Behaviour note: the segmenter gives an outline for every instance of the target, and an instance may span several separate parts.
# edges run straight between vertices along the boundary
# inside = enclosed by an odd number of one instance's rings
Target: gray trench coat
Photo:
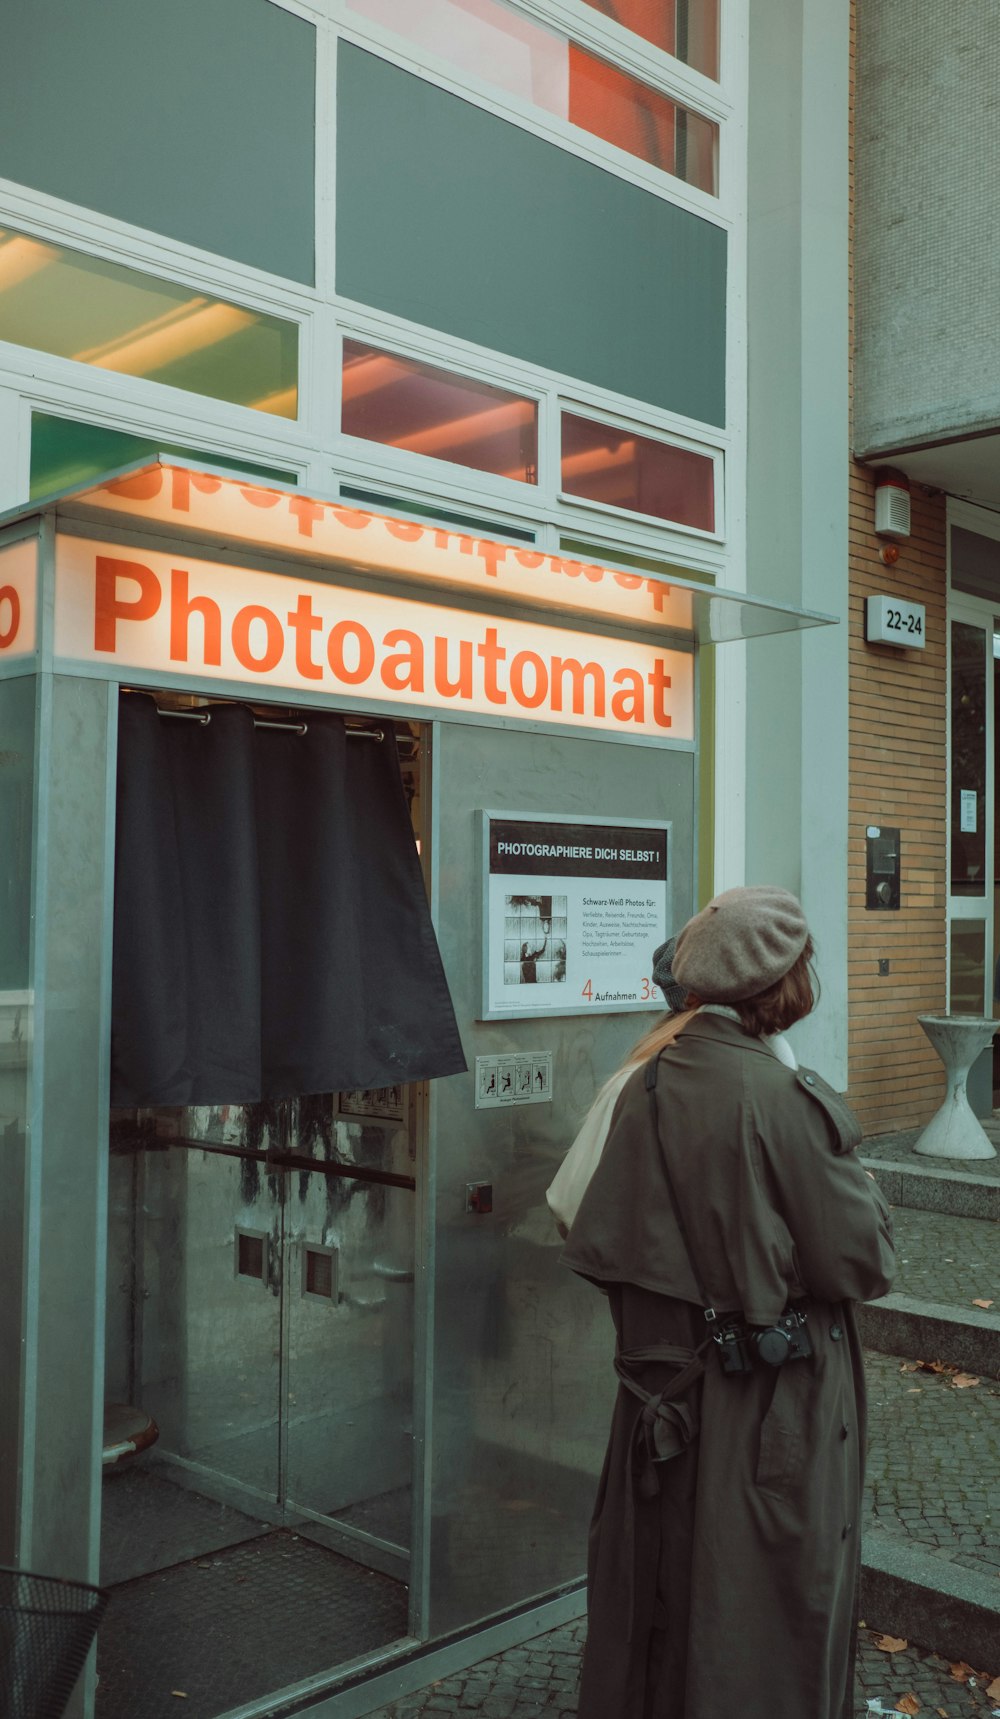
[[[888,1207],[853,1153],[861,1131],[842,1098],[809,1070],[792,1071],[726,1016],[699,1016],[659,1059],[653,1096],[640,1068],[622,1089],[603,1154],[567,1240],[564,1262],[609,1293],[620,1387],[590,1535],[589,1617],[578,1719],[850,1719],[865,1438],[864,1378],[852,1303],[884,1294],[892,1283],[893,1257]],[[725,1374],[707,1332],[697,1283],[672,1209],[651,1110],[655,1101],[664,1151],[698,1274],[719,1314],[740,1311],[751,1326],[768,1326],[791,1301],[804,1303],[813,1354],[772,1369],[756,1358],[748,1375]]]

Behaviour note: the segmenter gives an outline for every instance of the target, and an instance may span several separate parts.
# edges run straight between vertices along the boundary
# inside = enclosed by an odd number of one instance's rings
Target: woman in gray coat
[[[578,1719],[848,1719],[851,1713],[865,1435],[865,1380],[852,1303],[886,1293],[894,1269],[888,1207],[854,1156],[861,1130],[842,1098],[811,1071],[800,1069],[782,1033],[813,1007],[808,928],[797,900],[782,889],[729,890],[688,923],[677,939],[672,972],[696,1009],[654,1029],[632,1054],[635,1067],[618,1100],[604,1151],[568,1236],[565,1263],[607,1291],[617,1339],[615,1365],[620,1387],[590,1535],[589,1617]]]

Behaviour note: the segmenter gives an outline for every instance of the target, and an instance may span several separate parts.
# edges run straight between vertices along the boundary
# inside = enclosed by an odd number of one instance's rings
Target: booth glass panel
[[[436,756],[440,799],[437,862],[448,887],[448,912],[441,920],[441,945],[468,1057],[552,1052],[551,1102],[479,1109],[467,1078],[437,1083],[431,1093],[437,1188],[434,1283],[429,1621],[431,1634],[456,1629],[584,1576],[587,1534],[614,1398],[613,1333],[605,1298],[560,1265],[561,1243],[544,1193],[598,1089],[655,1015],[551,1013],[482,1021],[482,931],[476,811],[540,813],[551,818],[669,819],[668,933],[684,922],[693,908],[694,753],[442,724]],[[470,1209],[466,1186],[483,1181],[492,1189],[492,1211]]]

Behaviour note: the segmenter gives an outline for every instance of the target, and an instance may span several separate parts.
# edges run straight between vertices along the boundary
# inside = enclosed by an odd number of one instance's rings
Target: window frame
[[[708,193],[556,115],[506,92],[351,11],[348,0],[327,0],[327,14],[337,42],[343,41],[379,57],[563,149],[719,225],[727,225],[734,187],[738,185],[737,165],[728,137],[733,105],[724,90],[638,37],[622,42],[607,34],[607,21],[584,5],[567,19],[566,11],[551,0],[504,0],[540,24],[566,34],[583,49],[604,60],[658,94],[689,107],[718,126],[718,194]],[[621,26],[614,26],[625,38],[631,35]],[[724,21],[729,8],[723,3]]]
[[[738,158],[745,144],[745,19],[735,0],[721,0],[722,75],[718,87],[577,0],[514,0],[519,8],[656,87],[650,68],[660,63],[664,91],[721,120],[719,199],[710,198],[569,126],[546,127],[536,109],[517,114],[471,87],[345,25],[345,0],[271,0],[316,26],[316,265],[314,286],[276,276],[0,178],[0,219],[25,232],[297,323],[299,345],[299,416],[290,420],[12,345],[0,347],[0,507],[28,500],[31,412],[38,411],[181,443],[212,457],[213,451],[294,470],[300,486],[335,495],[341,484],[387,495],[386,504],[471,512],[501,533],[506,525],[532,530],[539,543],[555,550],[561,536],[579,536],[623,550],[675,562],[739,588],[746,582],[740,547],[744,510],[741,450],[745,442],[745,200],[733,202],[740,176],[721,177],[723,153]],[[534,132],[727,230],[731,247],[726,307],[728,422],[724,431],[349,300],[335,291],[335,92],[338,43],[345,38]],[[539,484],[528,485],[341,435],[340,368],[343,336],[386,347],[412,358],[537,400],[539,412]],[[559,475],[560,412],[563,407],[712,457],[716,465],[716,530],[713,534],[561,494]]]

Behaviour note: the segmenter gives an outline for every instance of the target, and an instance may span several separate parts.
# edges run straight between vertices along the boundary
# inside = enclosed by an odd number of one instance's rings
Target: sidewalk
[[[374,1712],[369,1719],[464,1719],[473,1714],[485,1719],[575,1719],[577,1686],[585,1626],[582,1622],[558,1629]],[[957,1682],[946,1661],[909,1646],[890,1654],[876,1648],[877,1634],[864,1628],[860,1631],[855,1710],[858,1719],[881,1712],[892,1713],[901,1698],[913,1694],[921,1706],[916,1710],[930,1719],[937,1713],[948,1719],[986,1719],[1000,1703],[990,1699],[980,1681]],[[979,1668],[992,1676],[995,1668]]]

